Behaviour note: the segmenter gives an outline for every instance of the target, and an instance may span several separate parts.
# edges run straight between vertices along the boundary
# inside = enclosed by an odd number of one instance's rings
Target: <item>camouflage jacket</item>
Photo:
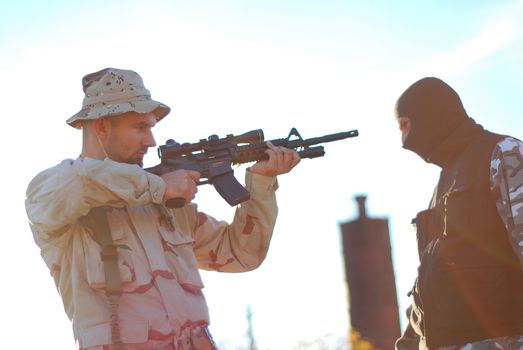
[[[276,195],[277,179],[260,175],[247,171],[245,181],[252,198],[238,206],[234,218],[230,224],[199,211],[193,202],[179,209],[168,210],[161,202],[166,188],[164,181],[158,176],[148,173],[136,165],[119,163],[109,160],[79,159],[67,160],[37,175],[30,184],[27,192],[26,207],[35,241],[55,281],[67,314],[72,321],[75,338],[81,349],[100,350],[111,343],[111,312],[105,296],[106,281],[100,246],[93,233],[94,229],[88,214],[92,208],[103,205],[110,206],[107,216],[112,238],[117,248],[119,270],[123,292],[118,301],[120,335],[128,350],[157,349],[168,344],[187,342],[210,322],[199,269],[229,272],[249,271],[259,266],[266,256],[274,227],[277,213]]]
[[[491,161],[491,191],[497,194],[496,206],[507,230],[511,244],[523,267],[523,142],[511,137],[507,137],[498,143],[493,151]],[[483,340],[478,342],[441,347],[437,350],[476,350],[499,349],[523,349],[523,335],[514,337],[506,337]],[[403,336],[397,341],[396,348],[400,350],[427,349],[426,347],[414,333],[409,325]]]

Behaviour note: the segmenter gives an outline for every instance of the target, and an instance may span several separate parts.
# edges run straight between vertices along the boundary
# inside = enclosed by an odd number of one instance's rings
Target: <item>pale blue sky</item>
[[[352,198],[357,194],[367,193],[370,216],[389,217],[401,313],[408,304],[406,296],[415,276],[417,264],[414,235],[409,225],[412,215],[426,207],[439,171],[401,148],[392,112],[395,99],[410,83],[425,76],[438,76],[453,86],[461,96],[469,114],[490,130],[522,137],[521,104],[523,97],[523,4],[522,0],[355,1],[310,0],[306,1],[158,1],[5,1],[0,4],[0,93],[7,130],[0,140],[4,154],[4,183],[8,184],[2,205],[6,242],[0,246],[0,264],[4,283],[0,300],[3,315],[0,326],[7,338],[7,347],[72,349],[72,333],[54,286],[33,242],[22,207],[26,185],[37,172],[64,159],[78,156],[81,134],[63,123],[82,106],[81,76],[108,66],[133,69],[141,74],[153,97],[173,107],[172,113],[155,130],[159,144],[172,137],[190,143],[214,133],[223,136],[261,128],[268,139],[284,137],[295,126],[305,138],[359,128],[361,137],[327,145],[325,158],[303,161],[292,174],[280,177],[280,215],[268,257],[263,266],[251,273],[236,275],[205,273],[206,293],[210,308],[213,334],[224,349],[243,349],[246,345],[245,311],[248,304],[252,305],[254,330],[260,350],[286,350],[321,337],[334,344],[346,335],[349,325],[340,243],[339,223],[354,218],[356,207]],[[201,208],[221,218],[230,219],[233,213],[210,186],[202,186],[196,199]],[[151,150],[145,165],[156,164],[155,150]],[[235,171],[242,180],[243,167]]]

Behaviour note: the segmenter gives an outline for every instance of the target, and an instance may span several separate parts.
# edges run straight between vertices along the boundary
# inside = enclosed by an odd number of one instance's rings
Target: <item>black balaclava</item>
[[[428,162],[437,163],[432,159],[435,152],[445,140],[463,128],[469,130],[471,125],[476,125],[473,120],[469,118],[457,93],[447,84],[438,78],[428,77],[417,81],[404,91],[399,98],[395,107],[396,118],[407,117],[411,119],[411,129],[402,147],[414,152]]]

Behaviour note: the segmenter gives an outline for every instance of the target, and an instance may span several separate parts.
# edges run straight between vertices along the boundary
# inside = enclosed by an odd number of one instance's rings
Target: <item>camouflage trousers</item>
[[[492,339],[485,340],[477,342],[458,345],[448,346],[438,348],[438,350],[498,350],[523,350],[523,334],[522,336],[508,337],[504,337]]]
[[[205,327],[196,332],[188,338],[176,341],[177,344],[171,343],[161,346],[157,346],[138,344],[123,344],[123,348],[126,350],[145,350],[143,349],[152,350],[218,350],[218,349],[214,341],[207,328]],[[114,345],[102,345],[87,348],[79,350],[114,350]]]

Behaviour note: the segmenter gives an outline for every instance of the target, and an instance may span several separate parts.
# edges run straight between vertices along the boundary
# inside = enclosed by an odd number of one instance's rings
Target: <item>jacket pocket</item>
[[[470,209],[471,191],[469,187],[455,187],[446,192],[443,196],[444,215],[444,234],[446,235],[461,234],[470,228]]]
[[[128,233],[125,231],[129,229],[125,224],[117,223],[115,219],[112,215],[108,215],[108,220],[110,224],[111,235],[113,242],[117,247],[117,254],[118,258],[117,263],[120,276],[124,289],[126,285],[135,280],[132,255],[130,249],[126,244],[125,238]],[[88,234],[84,236],[83,246],[87,281],[91,288],[100,289],[104,289],[106,285],[104,265],[101,255],[102,248],[100,244],[95,240],[93,235]]]
[[[411,222],[415,228],[418,248],[419,256],[420,260],[422,259],[422,255],[427,248],[430,242],[440,236],[443,230],[443,218],[439,209],[440,208],[435,207],[430,209],[424,210],[418,213],[415,218]]]
[[[434,309],[437,322],[445,332],[454,332],[467,329],[481,329],[488,325],[510,324],[514,311],[510,302],[510,297],[512,289],[507,271],[498,267],[485,267],[481,268],[472,267],[468,268],[461,268],[440,270],[435,274],[434,279],[437,289],[438,297],[445,302],[438,303],[438,307]]]
[[[169,269],[173,272],[176,279],[183,289],[192,293],[198,293],[204,286],[198,268],[198,264],[193,250],[194,240],[192,236],[184,233],[177,227],[173,230],[166,229],[162,225],[158,227],[163,243],[166,259]]]

